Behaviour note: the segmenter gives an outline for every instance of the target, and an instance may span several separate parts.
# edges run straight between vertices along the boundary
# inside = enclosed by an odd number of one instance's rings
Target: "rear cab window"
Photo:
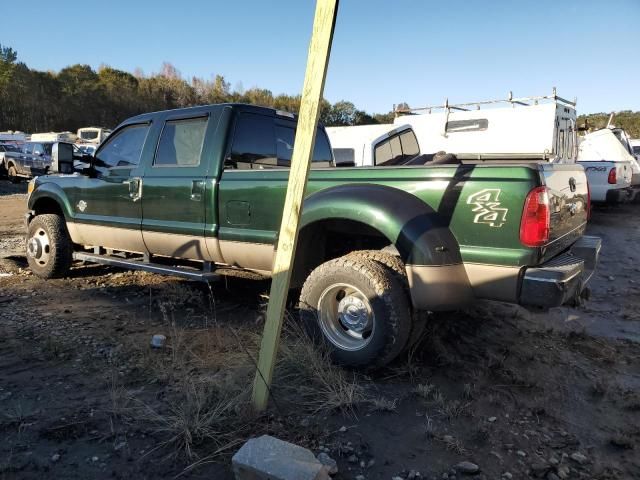
[[[374,150],[374,165],[379,166],[390,166],[404,163],[420,154],[418,143],[415,134],[412,130],[406,130],[399,134],[396,134],[378,143]]]
[[[255,169],[290,168],[295,138],[296,122],[266,115],[243,112],[237,118],[230,155],[225,167],[229,169]],[[329,167],[333,165],[333,159],[329,141],[323,129],[319,127],[317,133],[311,168]]]

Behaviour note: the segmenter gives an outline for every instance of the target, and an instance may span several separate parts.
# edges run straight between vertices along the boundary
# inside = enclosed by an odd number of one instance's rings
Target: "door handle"
[[[205,186],[205,182],[201,180],[193,180],[192,183],[191,194],[190,196],[191,200],[198,202],[202,200],[202,195],[204,194]]]
[[[142,194],[142,179],[139,177],[133,177],[121,183],[125,184],[129,186],[129,197],[135,202],[141,198]]]

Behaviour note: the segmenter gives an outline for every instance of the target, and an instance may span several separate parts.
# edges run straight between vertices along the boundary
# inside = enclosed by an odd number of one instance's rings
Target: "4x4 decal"
[[[501,189],[485,189],[469,196],[466,203],[470,205],[474,205],[472,212],[476,213],[474,219],[474,223],[480,223],[499,228],[506,222],[506,216],[508,212],[508,208],[502,208],[499,199],[501,193]]]

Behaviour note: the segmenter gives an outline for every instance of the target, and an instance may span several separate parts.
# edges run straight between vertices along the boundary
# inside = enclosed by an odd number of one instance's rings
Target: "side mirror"
[[[74,172],[73,145],[68,143],[57,142],[52,145],[52,152],[51,156],[52,160],[51,171],[57,173],[69,174]]]

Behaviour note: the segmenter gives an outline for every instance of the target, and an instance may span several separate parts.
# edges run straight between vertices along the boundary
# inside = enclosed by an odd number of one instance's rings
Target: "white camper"
[[[0,142],[13,143],[23,143],[26,141],[26,137],[25,133],[17,131],[6,131],[4,132],[0,132]]]
[[[111,132],[111,130],[106,128],[100,127],[84,127],[77,130],[78,144],[91,144],[98,145],[102,143],[108,136]]]
[[[560,163],[574,163],[577,156],[576,102],[558,97],[554,87],[552,95],[546,96],[514,98],[511,92],[507,99],[481,101],[450,105],[447,100],[444,105],[416,108],[394,109],[396,113],[395,124],[409,124],[414,128],[423,155],[442,151],[454,154],[461,159],[485,160],[516,159],[546,161]]]
[[[64,132],[59,132],[37,133],[32,134],[29,141],[36,142],[62,142],[73,143],[76,139],[76,135],[71,132],[68,131]]]
[[[373,166],[401,164],[420,154],[420,149],[411,125],[378,124],[376,125],[326,127],[326,131],[329,137],[335,160],[337,166]]]

